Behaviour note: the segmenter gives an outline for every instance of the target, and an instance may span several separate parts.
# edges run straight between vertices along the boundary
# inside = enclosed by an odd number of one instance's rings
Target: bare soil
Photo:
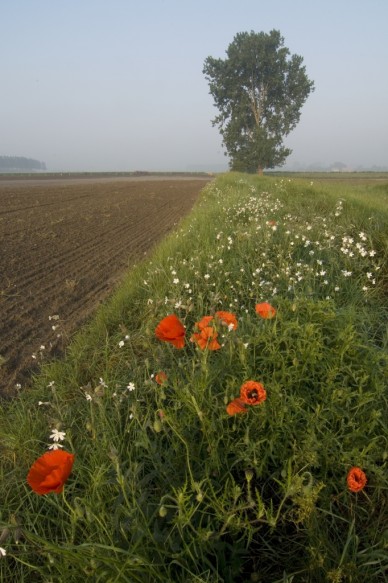
[[[65,344],[74,332],[113,291],[125,271],[148,252],[190,211],[200,192],[209,179],[164,179],[151,180],[129,178],[113,180],[96,179],[72,181],[65,180],[35,181],[0,181],[0,395],[6,396],[14,393],[16,384],[27,385],[32,372],[37,370],[40,360],[62,351]]]

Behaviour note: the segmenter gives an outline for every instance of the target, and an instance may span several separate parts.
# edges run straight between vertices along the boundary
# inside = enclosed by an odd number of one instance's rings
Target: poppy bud
[[[250,482],[253,478],[254,475],[252,470],[250,469],[249,469],[245,471],[245,475],[247,482]]]
[[[158,433],[162,431],[162,424],[160,420],[161,419],[155,419],[154,424],[153,422],[153,427],[154,431]]]

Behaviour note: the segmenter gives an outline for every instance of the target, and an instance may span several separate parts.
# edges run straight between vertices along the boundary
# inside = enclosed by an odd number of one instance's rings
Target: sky
[[[387,38],[388,0],[27,0],[0,0],[0,155],[23,156],[46,162],[47,171],[152,171],[223,170],[228,162],[218,129],[210,121],[218,114],[202,71],[206,57],[225,58],[228,46],[239,32],[269,32],[274,29],[279,30],[290,53],[302,56],[307,75],[316,85],[303,107],[299,124],[285,140],[285,145],[293,150],[285,168],[295,169],[315,165],[328,166],[337,161],[353,168],[388,167],[388,42]]]

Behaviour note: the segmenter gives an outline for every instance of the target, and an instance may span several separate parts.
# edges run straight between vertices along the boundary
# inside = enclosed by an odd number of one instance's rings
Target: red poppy
[[[240,398],[243,403],[251,405],[258,405],[266,400],[267,395],[265,389],[261,383],[254,381],[247,381],[240,387]]]
[[[165,372],[161,371],[159,371],[155,376],[155,381],[160,385],[167,381],[167,376]]]
[[[27,477],[27,481],[33,491],[40,495],[51,493],[51,492],[59,494],[63,489],[64,485],[68,478],[71,472],[75,456],[63,450],[60,449],[47,452],[37,459],[31,467]]]
[[[238,325],[236,317],[234,314],[226,311],[218,311],[217,310],[216,315],[222,324],[232,328],[235,331]]]
[[[247,408],[245,407],[244,403],[241,398],[236,398],[227,405],[226,410],[229,415],[232,416],[236,414],[245,413],[247,412]]]
[[[195,323],[195,326],[201,330],[209,326],[210,321],[212,321],[213,320],[213,316],[204,316],[200,321]]]
[[[358,492],[362,490],[365,486],[367,482],[367,478],[366,475],[362,469],[358,467],[353,467],[348,471],[347,479],[348,489],[353,492]]]
[[[172,314],[162,319],[158,325],[155,330],[155,334],[157,338],[161,340],[169,343],[179,349],[183,348],[185,343],[185,329],[181,322],[175,314]]]
[[[273,318],[276,314],[276,309],[268,303],[267,302],[263,302],[263,303],[256,304],[255,309],[256,313],[261,317],[265,319],[269,319]]]
[[[210,326],[205,326],[207,327],[203,327],[199,333],[194,333],[191,337],[191,341],[196,342],[201,349],[217,350],[221,348],[221,346],[217,340],[218,334],[216,330]]]

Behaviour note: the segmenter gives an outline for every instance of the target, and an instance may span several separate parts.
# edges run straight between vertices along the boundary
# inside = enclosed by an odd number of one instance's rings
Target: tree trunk
[[[259,176],[263,176],[263,167],[260,165],[259,164],[257,171],[257,172]]]

